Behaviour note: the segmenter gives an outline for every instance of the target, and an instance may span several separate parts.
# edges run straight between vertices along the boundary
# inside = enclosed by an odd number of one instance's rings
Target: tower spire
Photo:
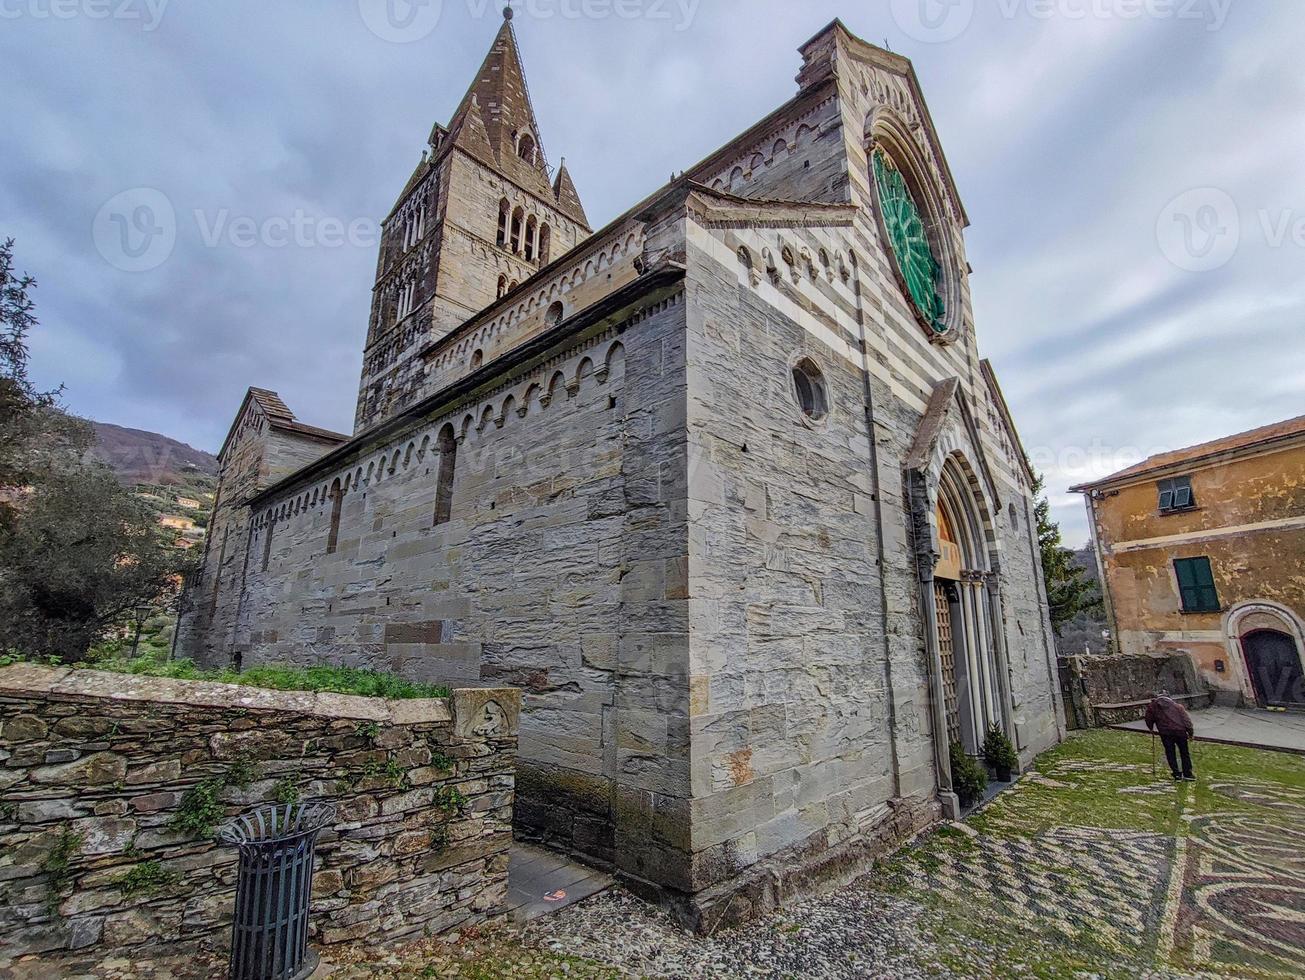
[[[587,227],[587,219],[568,175],[561,183],[565,190],[559,195],[557,182],[550,180],[550,171],[537,118],[534,111],[513,24],[513,7],[503,7],[503,21],[486,57],[450,123],[450,137],[457,145],[513,182],[541,196],[553,196],[564,212]]]

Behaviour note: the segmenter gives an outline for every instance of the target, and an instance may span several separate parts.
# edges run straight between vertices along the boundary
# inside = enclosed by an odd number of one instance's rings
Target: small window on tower
[[[518,153],[521,158],[530,163],[535,163],[536,143],[533,137],[528,134],[524,134],[520,139],[518,147]]]
[[[527,221],[526,227],[524,256],[527,262],[533,262],[535,257],[537,232],[538,226],[536,217],[532,214]]]
[[[497,245],[500,247],[506,247],[508,240],[508,233],[511,214],[511,206],[508,200],[505,198],[500,201],[500,211],[497,238]]]
[[[514,253],[519,253],[521,248],[521,238],[522,234],[524,213],[522,208],[518,207],[514,212],[512,216],[511,227],[511,251]]]

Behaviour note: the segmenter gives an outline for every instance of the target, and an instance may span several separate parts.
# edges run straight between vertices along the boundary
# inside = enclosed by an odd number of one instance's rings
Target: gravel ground
[[[621,890],[613,890],[527,926],[524,942],[547,950],[618,963],[631,975],[652,977],[827,978],[896,978],[902,980],[948,972],[934,957],[931,933],[918,927],[922,909],[918,904],[853,885],[828,895],[805,900],[759,922],[707,938],[694,937],[677,928],[666,913],[646,905]],[[990,974],[976,950],[976,977]]]

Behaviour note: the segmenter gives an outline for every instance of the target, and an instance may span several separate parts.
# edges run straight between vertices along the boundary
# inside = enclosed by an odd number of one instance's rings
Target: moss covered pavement
[[[1078,972],[1130,978],[1146,971],[1268,977],[1299,976],[1305,959],[1305,757],[1204,743],[1194,746],[1197,784],[1173,784],[1160,752],[1153,773],[1151,739],[1134,733],[1095,731],[1077,734],[1039,759],[1035,770],[960,827],[943,827],[880,869],[878,886],[922,902],[932,925],[944,962],[960,974],[975,974],[972,951],[979,947],[995,975],[1069,976]]]

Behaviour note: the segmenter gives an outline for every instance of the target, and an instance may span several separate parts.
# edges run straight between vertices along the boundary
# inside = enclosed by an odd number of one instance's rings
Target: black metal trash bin
[[[307,950],[309,909],[317,836],[335,820],[335,808],[329,804],[312,802],[300,804],[264,806],[246,813],[224,826],[218,836],[223,843],[239,847],[240,858],[229,968],[230,980],[301,980],[313,973],[318,959]]]

